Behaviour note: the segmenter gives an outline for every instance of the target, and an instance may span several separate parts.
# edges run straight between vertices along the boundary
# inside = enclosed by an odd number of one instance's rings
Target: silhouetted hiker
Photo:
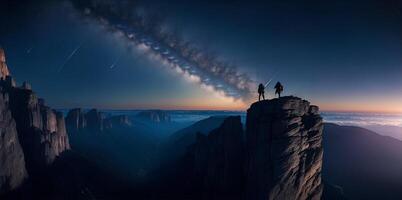
[[[275,94],[278,94],[279,99],[280,97],[281,92],[283,92],[283,85],[279,82],[277,82],[274,88],[275,88]]]
[[[258,88],[259,98],[259,102],[261,98],[262,95],[263,99],[264,100],[265,100],[264,91],[265,88],[263,84],[261,84],[263,83],[259,84]]]

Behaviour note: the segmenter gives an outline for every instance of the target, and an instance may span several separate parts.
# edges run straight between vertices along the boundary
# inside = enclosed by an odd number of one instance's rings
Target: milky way
[[[208,88],[235,99],[248,100],[255,89],[255,82],[250,79],[247,75],[239,72],[236,67],[216,58],[216,56],[201,49],[196,47],[192,42],[183,40],[176,34],[170,32],[163,28],[162,19],[157,15],[146,12],[139,7],[138,3],[131,1],[116,1],[116,2],[105,0],[71,0],[75,8],[84,16],[88,19],[91,19],[104,26],[111,32],[118,32],[122,34],[127,41],[144,50],[167,66],[171,67],[178,72]]]

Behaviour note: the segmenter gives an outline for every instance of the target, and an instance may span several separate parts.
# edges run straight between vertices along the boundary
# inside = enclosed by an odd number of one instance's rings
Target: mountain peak
[[[260,101],[251,105],[247,112],[246,132],[247,154],[246,168],[247,186],[246,193],[248,199],[320,199],[323,189],[321,178],[322,161],[323,149],[321,144],[323,127],[322,119],[318,112],[318,106],[311,106],[309,102],[297,97],[289,96],[268,100]]]
[[[10,75],[10,73],[6,64],[5,52],[4,51],[1,47],[0,50],[0,78],[2,79],[6,79],[6,77]]]
[[[64,117],[62,113],[56,111],[45,105],[44,100],[37,97],[28,83],[25,81],[22,87],[16,87],[15,80],[11,77],[6,64],[4,50],[0,48],[0,128],[2,131],[0,139],[0,166],[1,170],[6,169],[4,173],[0,172],[0,194],[19,187],[22,185],[26,177],[31,177],[41,173],[49,166],[65,151],[70,150],[69,139],[66,132]]]

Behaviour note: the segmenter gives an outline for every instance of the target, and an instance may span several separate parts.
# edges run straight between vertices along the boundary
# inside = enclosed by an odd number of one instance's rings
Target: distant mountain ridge
[[[316,106],[310,106],[309,102],[296,97],[280,97],[282,98],[257,102],[251,105],[247,112],[246,133],[243,129],[240,116],[232,116],[224,118],[211,117],[200,121],[191,126],[180,131],[173,135],[173,145],[182,144],[181,149],[185,151],[184,156],[174,165],[167,167],[167,182],[161,182],[163,190],[175,194],[186,191],[183,195],[188,198],[197,197],[201,199],[262,199],[321,199],[323,188],[321,177],[322,158],[323,152],[321,144],[323,123]],[[211,126],[219,126],[209,131]]]
[[[350,126],[341,126],[327,123],[324,125],[323,144],[325,151],[323,167],[323,179],[330,183],[341,186],[343,188],[345,196],[351,199],[402,199],[402,141],[386,136],[382,136],[372,131],[363,128]]]

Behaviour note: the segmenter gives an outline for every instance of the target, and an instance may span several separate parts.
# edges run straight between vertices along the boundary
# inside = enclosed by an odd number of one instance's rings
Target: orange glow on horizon
[[[218,94],[214,94],[214,97],[209,98],[197,99],[190,98],[188,99],[181,99],[179,101],[172,99],[163,100],[164,104],[156,103],[141,103],[113,105],[107,109],[153,109],[176,110],[230,110],[237,111],[246,110],[248,107],[248,103],[244,103],[243,101],[239,100],[235,100],[235,99]]]
[[[248,109],[252,103],[256,102],[257,100],[246,102],[221,95],[216,93],[204,98],[171,99],[162,99],[163,104],[160,104],[160,102],[134,103],[119,104],[104,106],[97,106],[101,109],[120,109],[124,110],[137,109],[151,109],[174,110],[217,110],[240,111],[244,111]],[[356,112],[379,113],[385,113],[402,114],[402,104],[399,102],[388,102],[380,105],[372,102],[319,102],[312,101],[311,105],[318,105],[321,111],[344,112]]]
[[[240,111],[246,111],[253,102],[247,103],[239,100],[235,100],[228,98],[218,101],[215,99],[211,100],[205,99],[199,100],[189,99],[179,102],[168,102],[162,105],[154,103],[144,104],[124,104],[108,106],[102,109],[120,109],[126,110],[133,109],[151,109],[174,110],[217,110]],[[402,105],[390,104],[375,107],[371,104],[348,104],[346,103],[340,104],[320,103],[314,104],[313,105],[319,106],[321,111],[334,112],[351,112],[384,113],[402,114]],[[98,107],[102,108],[102,106]]]

